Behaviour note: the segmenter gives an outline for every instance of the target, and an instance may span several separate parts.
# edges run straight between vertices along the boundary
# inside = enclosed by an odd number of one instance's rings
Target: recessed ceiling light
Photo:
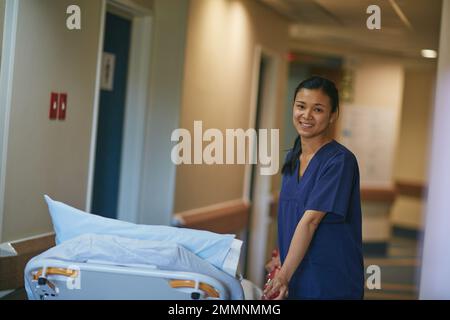
[[[437,52],[434,50],[428,49],[425,49],[421,50],[421,53],[422,57],[427,58],[436,58],[437,56]]]

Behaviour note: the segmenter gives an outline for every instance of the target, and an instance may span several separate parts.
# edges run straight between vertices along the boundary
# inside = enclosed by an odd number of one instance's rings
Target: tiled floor
[[[366,285],[365,295],[365,299],[373,299],[386,300],[396,299],[403,300],[413,300],[418,298],[418,281],[420,273],[420,251],[416,240],[407,238],[393,237],[389,244],[387,256],[365,256],[365,261],[366,270],[369,265],[379,265],[381,273],[381,289],[375,289],[369,290]],[[371,274],[366,274],[366,278]]]

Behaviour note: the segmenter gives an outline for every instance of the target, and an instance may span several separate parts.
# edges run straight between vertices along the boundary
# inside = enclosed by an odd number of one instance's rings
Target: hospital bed
[[[204,261],[183,248],[168,244],[159,244],[153,241],[143,241],[127,239],[106,235],[84,235],[75,239],[68,241],[45,252],[29,261],[24,271],[25,289],[30,300],[93,300],[105,299],[112,300],[116,299],[149,300],[218,300],[241,299],[259,299],[261,293],[260,289],[247,280],[234,277]],[[130,246],[130,240],[133,244],[137,241],[146,251],[134,251],[134,246]],[[171,256],[170,260],[164,262],[167,255]],[[117,252],[115,256],[108,253]],[[104,253],[106,246],[108,252]],[[120,261],[116,258],[120,256]]]
[[[151,268],[124,266],[119,266],[97,263],[83,263],[74,265],[70,263],[49,259],[28,264],[25,271],[25,275],[28,298],[32,300],[56,300],[63,299],[68,300],[109,299],[153,300],[164,299],[168,300],[205,299],[230,299],[229,289],[222,283],[211,277],[197,273],[187,272],[176,272]]]
[[[247,280],[236,277],[242,242],[231,235],[224,235],[198,230],[162,226],[140,225],[102,217],[87,213],[45,196],[56,235],[56,246],[35,257],[28,262],[24,271],[25,288],[29,299],[55,300],[60,299],[166,299],[260,299],[261,290]]]

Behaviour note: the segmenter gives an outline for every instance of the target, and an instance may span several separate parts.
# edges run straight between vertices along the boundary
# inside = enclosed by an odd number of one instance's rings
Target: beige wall
[[[404,82],[404,69],[402,64],[388,58],[380,57],[354,56],[349,58],[352,63],[352,67],[354,71],[354,100],[351,104],[355,106],[384,109],[384,113],[386,117],[394,117],[394,119],[387,119],[386,123],[394,127],[385,129],[389,132],[391,136],[383,137],[393,143],[391,154],[383,154],[383,160],[387,159],[387,167],[380,172],[390,180],[392,185],[394,182],[393,169],[394,161],[395,147],[397,143],[400,117],[402,104],[402,97]],[[390,227],[389,216],[391,208],[389,203],[366,201],[362,201],[363,225],[363,241],[370,242],[386,241],[390,235]],[[361,188],[370,186],[370,179],[366,179],[363,168],[364,164],[363,159],[368,157],[368,154],[362,155],[358,155],[357,150],[352,150],[357,156],[360,168],[361,176]],[[346,103],[343,103],[342,110],[342,118],[346,111]],[[370,146],[365,146],[364,150],[370,150]]]
[[[423,183],[427,182],[427,163],[429,150],[428,149],[430,138],[429,134],[431,125],[430,121],[432,112],[432,108],[436,70],[432,68],[422,69],[408,69],[405,73],[405,85],[403,95],[403,102],[399,140],[397,151],[395,166],[395,178],[399,180]]]
[[[426,185],[428,180],[427,175],[431,121],[434,89],[434,85],[436,74],[435,68],[415,68],[406,70],[405,77],[405,86],[403,94],[403,102],[399,140],[396,157],[395,170],[395,179],[399,181],[417,183]],[[395,201],[391,216],[392,223],[398,226],[415,229],[421,229],[423,226],[423,201],[420,199],[399,195]]]
[[[355,57],[353,64],[355,69],[354,80],[354,99],[353,104],[360,106],[365,106],[383,108],[387,107],[395,109],[399,115],[402,101],[403,81],[404,77],[403,72],[403,66],[398,63],[382,57],[376,58],[371,58]]]
[[[89,0],[22,0],[19,5],[19,9],[14,76],[7,154],[4,208],[2,238],[0,242],[13,240],[52,231],[50,219],[43,197],[45,193],[80,208],[84,208],[85,203],[92,118],[95,89],[95,75],[99,37],[101,2]],[[67,121],[52,121],[48,119],[49,100],[51,91],[68,93]],[[71,4],[80,5],[82,12],[82,31],[69,31],[66,27],[66,8]]]
[[[256,1],[242,0],[238,1],[216,0],[192,0],[190,5],[187,40],[184,82],[180,127],[190,130],[192,135],[194,120],[203,120],[203,130],[216,127],[224,133],[226,128],[248,128],[249,123],[254,55],[256,46],[261,45],[283,58],[287,51],[288,39],[288,25],[286,21]],[[177,169],[176,179],[175,212],[201,207],[243,197],[244,165],[179,165]],[[286,65],[284,59],[280,69],[278,103],[275,107],[282,111]]]

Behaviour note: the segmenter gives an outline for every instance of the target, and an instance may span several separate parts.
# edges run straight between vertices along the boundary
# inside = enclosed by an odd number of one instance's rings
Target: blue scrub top
[[[359,171],[357,161],[354,155],[342,145],[333,140],[320,148],[310,161],[302,177],[298,179],[299,159],[295,171],[292,175],[287,174],[283,175],[278,212],[278,237],[281,262],[285,259],[295,230],[306,209],[321,211],[326,213],[317,229],[304,258],[295,272],[289,284],[289,299],[362,299],[364,292],[364,269],[362,253],[362,225],[359,180]]]

